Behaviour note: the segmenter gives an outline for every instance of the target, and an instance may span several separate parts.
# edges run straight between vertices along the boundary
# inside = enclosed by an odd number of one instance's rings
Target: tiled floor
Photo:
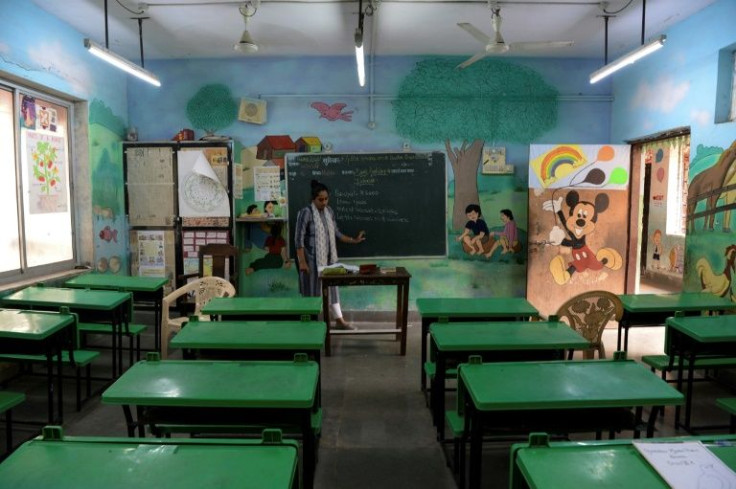
[[[413,321],[409,329],[409,338],[406,357],[398,355],[398,344],[386,336],[344,336],[333,339],[333,356],[323,358],[323,393],[324,423],[320,445],[315,487],[327,489],[399,488],[448,489],[456,487],[451,472],[447,467],[440,444],[436,440],[429,412],[419,388],[419,321]],[[125,436],[123,413],[119,407],[101,405],[97,397],[87,403],[79,414],[73,411],[73,383],[66,382],[66,412],[65,433],[71,435],[108,436]],[[714,398],[732,394],[728,388],[708,381],[696,386],[695,422],[727,423],[727,416],[715,407]],[[489,445],[484,451],[484,488],[504,488],[508,486],[508,443]],[[45,387],[42,380],[25,376],[10,382],[7,388],[29,392],[29,400],[23,408],[17,410],[17,418],[45,417]],[[663,327],[632,329],[630,337],[630,356],[639,360],[643,354],[661,353],[663,344]],[[657,426],[657,436],[679,434],[673,428],[673,410],[669,409]],[[616,329],[606,329],[603,339],[609,354],[615,350]],[[15,432],[17,441],[34,435],[27,426]],[[104,374],[107,361],[103,358],[96,368],[96,374]],[[378,323],[357,323],[360,328],[387,327]],[[152,339],[144,337],[144,346]],[[104,384],[96,382],[95,387],[100,388]]]

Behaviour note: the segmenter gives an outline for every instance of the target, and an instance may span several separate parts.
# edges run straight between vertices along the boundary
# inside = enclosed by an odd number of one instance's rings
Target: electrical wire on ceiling
[[[624,6],[619,9],[615,11],[610,11],[606,10],[606,6],[604,5],[602,9],[603,13],[609,15],[615,15],[623,11],[630,6],[633,1],[634,0],[629,0]]]

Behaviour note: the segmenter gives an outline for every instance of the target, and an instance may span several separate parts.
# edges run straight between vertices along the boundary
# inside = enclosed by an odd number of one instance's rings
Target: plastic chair
[[[600,359],[605,358],[605,350],[601,339],[603,331],[609,321],[620,321],[623,313],[623,307],[619,298],[611,292],[599,290],[600,291],[589,291],[574,297],[565,302],[556,313],[560,320],[566,322],[577,332],[591,343],[591,348],[583,351],[583,358],[588,359],[594,358],[594,351],[597,351]]]
[[[230,282],[237,292],[240,266],[239,260],[240,256],[240,251],[238,247],[228,244],[216,243],[203,245],[198,249],[199,265],[199,277],[205,277],[204,265],[208,257],[211,259],[211,271],[208,275],[225,278]]]
[[[202,277],[187,284],[177,289],[162,299],[161,338],[161,357],[165,360],[168,356],[168,345],[171,334],[180,331],[183,325],[189,320],[189,316],[170,318],[170,309],[180,297],[191,296],[194,301],[195,307],[193,315],[198,316],[202,320],[208,320],[208,317],[201,316],[200,311],[213,297],[232,297],[236,296],[236,290],[230,282],[220,277]]]

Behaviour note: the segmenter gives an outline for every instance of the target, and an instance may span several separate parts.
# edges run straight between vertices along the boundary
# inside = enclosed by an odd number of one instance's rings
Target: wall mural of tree
[[[228,126],[237,119],[238,105],[229,88],[222,84],[210,84],[202,87],[197,92],[187,103],[186,112],[188,118],[195,128],[204,130],[208,136],[212,136],[215,132]]]
[[[477,176],[485,140],[523,143],[528,144],[556,125],[558,91],[545,82],[537,72],[529,68],[498,60],[488,60],[476,63],[464,70],[457,70],[457,60],[434,58],[420,61],[401,83],[394,107],[397,132],[402,136],[421,143],[444,142],[453,169],[455,201],[452,224],[454,230],[461,230],[466,222],[465,205],[478,202]],[[462,141],[461,147],[452,147],[451,141]]]

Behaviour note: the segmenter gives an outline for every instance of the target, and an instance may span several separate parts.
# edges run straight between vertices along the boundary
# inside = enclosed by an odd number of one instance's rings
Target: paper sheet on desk
[[[322,272],[326,269],[337,268],[343,268],[349,272],[356,272],[360,271],[358,266],[344,264],[339,262],[329,265],[323,266],[319,266],[318,268],[318,272]]]
[[[641,442],[633,441],[634,445],[641,454],[669,485],[673,489],[736,489],[736,473],[727,466],[704,445],[700,441],[687,442],[659,443]]]

